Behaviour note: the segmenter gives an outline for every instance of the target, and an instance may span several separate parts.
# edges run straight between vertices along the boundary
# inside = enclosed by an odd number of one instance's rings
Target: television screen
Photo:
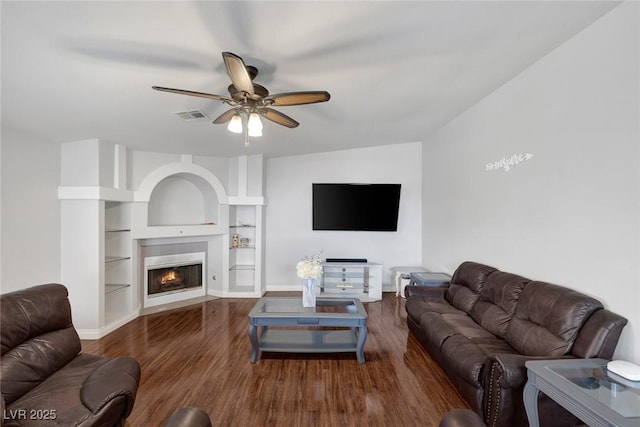
[[[398,214],[400,197],[401,184],[352,184],[330,183],[313,183],[312,195],[313,217],[313,230],[383,231],[397,231]]]

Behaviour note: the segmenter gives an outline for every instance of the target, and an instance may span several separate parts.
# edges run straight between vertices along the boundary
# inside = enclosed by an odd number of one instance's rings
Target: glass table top
[[[569,367],[565,366],[548,367],[549,370],[578,387],[578,389],[599,402],[605,405],[623,417],[628,418],[633,418],[640,417],[640,382],[627,380],[613,373],[609,372],[603,364],[599,366]]]
[[[275,297],[272,298],[266,297],[260,300],[253,309],[251,314],[312,314],[320,315],[324,313],[341,314],[347,315],[362,314],[366,315],[366,311],[359,300],[354,298],[316,298],[316,307],[303,307],[301,298]]]

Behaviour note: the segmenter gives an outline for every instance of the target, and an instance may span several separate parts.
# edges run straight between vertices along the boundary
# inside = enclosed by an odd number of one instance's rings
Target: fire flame
[[[175,281],[176,279],[176,274],[175,270],[173,270],[166,273],[161,277],[160,282],[160,283],[164,285],[165,284],[168,282]]]

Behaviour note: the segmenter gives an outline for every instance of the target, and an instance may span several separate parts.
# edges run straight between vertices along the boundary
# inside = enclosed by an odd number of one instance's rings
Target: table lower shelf
[[[264,352],[280,352],[313,353],[353,352],[357,350],[357,337],[355,332],[351,330],[281,330],[267,329],[262,335],[259,340],[259,349]]]

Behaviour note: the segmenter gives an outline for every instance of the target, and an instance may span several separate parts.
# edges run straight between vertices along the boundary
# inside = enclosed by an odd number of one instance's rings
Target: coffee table
[[[260,352],[328,353],[339,352],[356,352],[358,363],[365,363],[364,346],[368,333],[366,324],[367,314],[361,301],[356,298],[316,298],[316,307],[302,307],[302,298],[288,297],[264,297],[259,300],[249,314],[249,336],[251,344],[251,363],[257,362]]]
[[[523,396],[530,427],[539,427],[538,408],[538,395],[540,391],[561,405],[590,426],[608,427],[612,426],[627,427],[640,426],[640,382],[631,382],[606,370],[607,359],[564,359],[562,360],[547,360],[529,361],[525,363],[528,370],[528,381],[525,386]]]

